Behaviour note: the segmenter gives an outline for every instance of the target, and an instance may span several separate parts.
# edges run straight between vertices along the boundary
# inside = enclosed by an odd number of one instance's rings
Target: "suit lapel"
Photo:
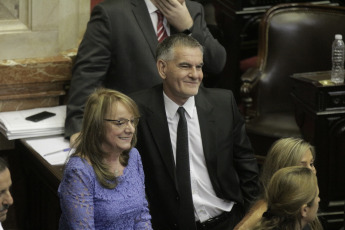
[[[164,106],[164,102],[162,92],[162,85],[159,87],[155,87],[154,95],[151,98],[151,104],[148,106],[149,110],[146,114],[147,125],[152,133],[152,137],[157,147],[163,162],[176,186],[175,165],[172,149],[170,135]],[[217,167],[217,158],[214,154],[214,150],[216,149],[216,138],[217,133],[214,124],[215,122],[213,114],[213,106],[209,103],[207,98],[203,92],[202,88],[200,88],[199,93],[195,98],[199,121],[202,141],[206,163],[212,183],[216,186],[218,186],[216,171]]]
[[[156,47],[158,43],[156,34],[154,30],[150,16],[148,12],[148,10],[144,0],[131,0],[132,6],[132,11],[136,20],[138,24],[138,26],[141,30],[149,46],[153,56],[155,56],[155,53]]]
[[[154,87],[156,88],[154,93],[158,95],[153,95],[151,102],[152,102],[149,107],[150,113],[148,113],[146,118],[147,122],[147,125],[151,131],[154,141],[157,146],[160,155],[172,179],[176,185],[175,174],[175,164],[172,149],[170,136],[164,104],[162,86],[158,87]]]
[[[201,136],[203,147],[206,164],[211,180],[216,181],[212,178],[216,178],[216,174],[215,170],[217,169],[217,156],[215,156],[214,152],[216,149],[216,144],[217,132],[215,128],[215,122],[213,112],[213,107],[211,103],[209,103],[207,98],[203,92],[201,87],[198,94],[195,98],[197,110],[199,121]]]

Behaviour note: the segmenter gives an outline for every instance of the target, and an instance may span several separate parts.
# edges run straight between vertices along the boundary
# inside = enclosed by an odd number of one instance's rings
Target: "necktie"
[[[158,17],[157,30],[157,36],[159,44],[161,42],[168,36],[163,24],[163,18],[164,18],[162,13],[158,10],[156,12]]]
[[[185,110],[183,107],[179,107],[178,112],[180,116],[177,129],[176,154],[176,177],[177,181],[178,189],[180,196],[179,224],[179,229],[195,229],[195,224],[194,209],[191,190],[190,170],[189,163],[188,135],[188,131],[187,122],[185,116]]]

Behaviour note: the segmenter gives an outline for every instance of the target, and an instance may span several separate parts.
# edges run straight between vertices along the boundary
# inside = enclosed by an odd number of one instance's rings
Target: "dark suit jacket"
[[[161,82],[156,65],[155,56],[155,52],[158,42],[147,7],[144,0],[106,0],[94,7],[87,29],[78,51],[75,64],[73,69],[73,73],[67,106],[67,114],[65,126],[65,136],[68,137],[76,132],[80,131],[84,107],[87,98],[97,87],[102,86],[120,91],[124,93],[128,93],[151,87]],[[219,72],[223,69],[226,59],[226,53],[224,48],[213,38],[206,25],[204,18],[203,6],[198,3],[187,0],[186,3],[190,13],[194,21],[194,25],[192,29],[192,36],[198,40],[205,48],[205,52],[204,57],[205,67],[204,71],[215,72]],[[177,32],[171,27],[172,34]]]
[[[245,131],[245,125],[237,107],[231,91],[220,89],[208,89],[201,87],[198,94],[195,98],[207,168],[214,189],[218,197],[246,206],[254,200],[258,190],[258,166]],[[138,104],[141,116],[137,131],[138,139],[137,147],[142,157],[146,181],[146,190],[151,212],[154,229],[174,229],[178,222],[177,215],[179,208],[179,195],[175,185],[174,170],[175,166],[164,104],[162,84],[153,88],[135,93],[130,95]]]

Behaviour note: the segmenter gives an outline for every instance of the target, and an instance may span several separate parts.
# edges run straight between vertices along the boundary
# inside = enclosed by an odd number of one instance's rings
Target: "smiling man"
[[[231,91],[220,89],[208,89],[200,86],[203,76],[203,48],[197,40],[190,36],[181,33],[170,36],[158,45],[156,53],[157,68],[163,83],[146,90],[129,95],[138,103],[141,116],[137,130],[138,134],[137,147],[141,153],[145,175],[146,189],[152,220],[153,229],[162,230],[178,229],[183,230],[199,229],[224,230],[230,230],[238,223],[243,215],[244,211],[255,198],[258,188],[257,178],[258,174],[257,162],[255,158],[248,138],[245,132],[245,125],[237,107]]]
[[[10,172],[7,164],[1,157],[0,159],[0,229],[2,229],[2,227],[1,223],[2,223],[6,220],[8,208],[13,204],[13,199],[10,192],[10,188],[12,184]]]
[[[216,74],[222,71],[226,62],[226,50],[211,34],[206,23],[204,9],[202,5],[194,1],[186,0],[106,0],[94,7],[83,39],[79,47],[75,63],[73,67],[71,84],[67,106],[67,112],[65,124],[65,136],[70,139],[72,143],[79,134],[82,122],[84,105],[88,96],[97,88],[101,86],[127,94],[151,87],[162,82],[156,67],[155,54],[157,45],[164,37],[181,32],[194,37],[205,49],[203,70],[210,74]]]

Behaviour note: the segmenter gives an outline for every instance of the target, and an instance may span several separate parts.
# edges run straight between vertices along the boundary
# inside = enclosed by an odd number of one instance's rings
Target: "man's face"
[[[163,83],[164,91],[169,98],[179,105],[183,105],[188,98],[197,94],[198,90],[203,78],[202,65],[203,67],[203,54],[199,48],[181,47],[174,47],[174,58],[171,60],[166,62],[161,60],[158,64],[162,67],[160,72],[163,79]]]
[[[7,213],[9,206],[13,204],[13,199],[10,192],[10,188],[12,184],[10,173],[10,171],[6,168],[4,171],[0,172],[0,222],[6,221]]]

